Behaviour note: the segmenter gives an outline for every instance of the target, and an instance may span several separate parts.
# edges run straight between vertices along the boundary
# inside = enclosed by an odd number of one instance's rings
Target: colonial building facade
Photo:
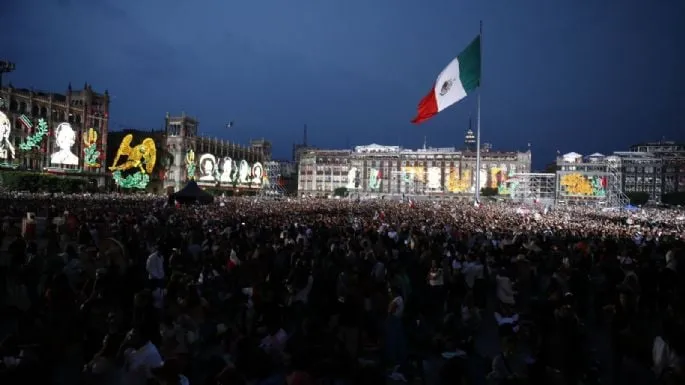
[[[168,170],[165,175],[164,186],[168,191],[176,191],[182,188],[190,178],[195,179],[195,175],[189,175],[188,164],[195,164],[198,175],[203,172],[202,165],[197,164],[204,155],[208,162],[212,160],[217,170],[224,165],[220,160],[227,159],[240,162],[244,160],[250,165],[261,164],[270,158],[271,144],[264,139],[253,141],[252,146],[244,146],[228,140],[203,136],[198,135],[199,123],[197,119],[183,113],[179,116],[172,116],[167,113],[165,119],[166,147],[171,159]],[[220,182],[210,178],[201,180],[201,184],[221,186]],[[191,152],[193,156],[193,160],[188,159]],[[230,184],[224,187],[230,188]],[[255,185],[249,188],[257,188]]]
[[[298,177],[298,192],[302,195],[329,195],[337,188],[344,187],[349,191],[373,195],[398,194],[441,195],[446,194],[473,194],[476,188],[476,153],[469,151],[459,151],[454,148],[428,148],[413,150],[400,147],[373,144],[364,146],[358,146],[351,150],[312,150],[302,153],[300,157]],[[531,172],[531,152],[508,152],[488,151],[481,153],[480,187],[498,188],[511,174]]]
[[[107,91],[98,94],[87,82],[81,90],[73,90],[70,84],[64,94],[16,88],[11,85],[0,89],[0,162],[3,167],[67,174],[94,179],[102,186],[105,182],[106,176],[105,161],[109,124],[109,107],[110,99]]]

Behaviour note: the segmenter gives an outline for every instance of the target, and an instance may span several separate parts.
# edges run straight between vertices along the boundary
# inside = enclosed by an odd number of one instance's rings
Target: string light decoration
[[[48,124],[44,119],[40,118],[38,121],[38,124],[34,133],[26,138],[19,146],[21,150],[26,151],[42,147],[41,146],[41,143],[46,135],[48,135]],[[23,124],[27,124],[27,122],[30,122],[30,119],[23,114],[20,118]]]
[[[122,171],[116,171],[112,174],[114,182],[121,188],[133,189],[131,188],[140,189],[145,189],[150,181],[149,175],[139,171],[133,174],[124,177],[122,174]]]
[[[99,168],[100,164],[98,161],[101,153],[97,148],[97,144],[98,134],[93,128],[89,128],[83,135],[83,139],[84,147],[83,151],[84,153],[84,166],[92,168]]]
[[[187,173],[189,181],[190,180],[194,180],[195,178],[196,167],[195,160],[195,154],[193,150],[189,149],[186,153],[185,161],[186,165]]]
[[[118,149],[114,160],[109,170],[113,172],[113,179],[118,186],[124,188],[130,188],[145,189],[150,179],[149,175],[153,171],[156,161],[156,146],[154,140],[150,138],[146,138],[138,145],[131,147],[130,145],[133,140],[133,134],[128,134],[122,140]],[[132,169],[137,169],[135,173],[124,176],[123,172]],[[120,162],[122,156],[126,157],[125,161]]]

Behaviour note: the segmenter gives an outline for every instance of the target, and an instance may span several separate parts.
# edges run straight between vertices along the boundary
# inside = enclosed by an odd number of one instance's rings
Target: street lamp
[[[0,60],[0,89],[2,86],[2,74],[5,73],[9,73],[14,71],[15,69],[15,64],[6,60]]]

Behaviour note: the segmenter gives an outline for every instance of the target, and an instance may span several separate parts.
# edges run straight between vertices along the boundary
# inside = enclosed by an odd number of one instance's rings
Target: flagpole
[[[481,72],[480,79],[480,84],[478,89],[477,102],[477,123],[476,144],[477,148],[476,155],[476,175],[475,182],[476,180],[475,195],[475,201],[479,202],[480,198],[480,194],[481,154],[481,98],[482,76],[482,70]],[[482,34],[483,24],[481,19],[480,24],[479,36],[481,48],[482,48]],[[482,67],[482,50],[481,52],[481,69]]]

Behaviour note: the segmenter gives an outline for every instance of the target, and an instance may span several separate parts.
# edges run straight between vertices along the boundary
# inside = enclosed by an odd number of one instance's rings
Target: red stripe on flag
[[[418,106],[418,111],[416,117],[411,122],[415,124],[419,124],[425,121],[430,119],[438,113],[438,109],[437,100],[435,95],[434,86],[430,91],[420,102]]]

